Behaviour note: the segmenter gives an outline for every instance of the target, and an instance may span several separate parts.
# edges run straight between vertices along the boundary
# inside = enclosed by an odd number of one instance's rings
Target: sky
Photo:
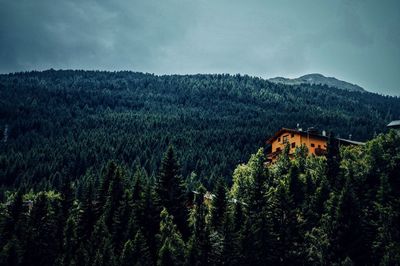
[[[400,0],[333,0],[329,1],[313,0],[281,0],[277,1],[261,0],[99,0],[0,0],[0,73],[49,69],[128,70],[160,74],[237,73],[266,78],[280,76],[292,78],[311,73],[319,73],[357,84],[372,92],[400,96]]]

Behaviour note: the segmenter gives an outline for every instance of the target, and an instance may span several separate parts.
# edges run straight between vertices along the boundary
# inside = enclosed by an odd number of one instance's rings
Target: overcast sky
[[[278,76],[296,77],[309,73],[320,73],[357,84],[370,91],[400,96],[400,0],[333,0],[329,1],[313,0],[271,1],[261,0],[112,0],[0,0],[0,72],[4,73],[27,70],[68,69],[130,70],[160,74],[179,73],[239,73],[266,78]]]

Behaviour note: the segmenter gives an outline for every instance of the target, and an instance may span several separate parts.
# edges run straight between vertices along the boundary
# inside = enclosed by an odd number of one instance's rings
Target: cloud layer
[[[144,1],[130,0],[67,0],[0,0],[0,73],[26,70],[56,68],[123,70],[145,71],[159,74],[170,73],[241,73],[264,77],[282,76],[293,77],[312,72],[317,72],[359,84],[369,90],[387,94],[400,95],[400,5],[398,1],[349,0],[337,1],[327,1],[309,0],[305,1],[225,0],[148,0]]]

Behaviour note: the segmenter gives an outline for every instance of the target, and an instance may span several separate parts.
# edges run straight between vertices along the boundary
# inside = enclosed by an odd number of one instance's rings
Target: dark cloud
[[[293,77],[312,72],[318,72],[353,82],[373,91],[400,95],[400,51],[400,4],[396,1],[351,0],[333,1],[307,0],[303,1],[227,0],[170,0],[156,1],[116,0],[112,1],[100,0],[0,0],[0,72],[8,72],[37,69],[58,68],[100,69],[113,70],[125,69],[158,73],[243,73],[263,77],[282,76]]]

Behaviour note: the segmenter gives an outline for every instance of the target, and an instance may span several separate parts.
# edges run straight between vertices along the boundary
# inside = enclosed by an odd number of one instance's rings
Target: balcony
[[[328,153],[327,152],[325,149],[319,148],[315,148],[315,155],[318,156],[324,156]]]

